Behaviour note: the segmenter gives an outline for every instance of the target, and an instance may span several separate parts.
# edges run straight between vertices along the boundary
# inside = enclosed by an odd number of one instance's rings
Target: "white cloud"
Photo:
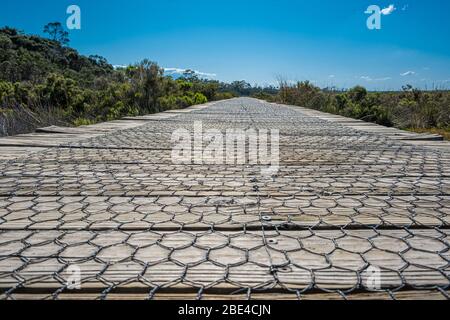
[[[194,70],[195,73],[201,76],[210,77],[215,77],[218,75],[214,73],[207,73]]]
[[[416,72],[412,71],[407,71],[405,72],[400,74],[400,76],[404,77],[405,76],[409,76],[416,75]]]
[[[395,11],[396,9],[394,5],[392,4],[390,5],[386,8],[382,9],[381,12],[384,15],[389,15]]]
[[[164,68],[164,71],[168,73],[181,73],[185,71],[186,71],[186,69],[176,68]]]
[[[126,68],[128,67],[125,65],[113,65],[114,70],[115,69],[119,69]]]
[[[335,75],[330,75],[327,77],[331,78],[335,78]]]
[[[175,68],[164,68],[165,73],[170,74],[168,75],[175,74],[181,74],[191,69]],[[197,75],[202,77],[211,78],[215,77],[218,75],[214,73],[208,73],[195,70],[190,70],[192,71]]]
[[[390,77],[384,77],[382,78],[377,78],[373,80],[375,81],[385,81],[393,79]]]
[[[359,78],[369,82],[374,81],[385,81],[390,80],[393,78],[389,77],[373,78],[369,76],[362,76]]]

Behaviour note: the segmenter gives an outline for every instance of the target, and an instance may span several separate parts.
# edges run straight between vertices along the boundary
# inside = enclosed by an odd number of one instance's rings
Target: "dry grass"
[[[406,130],[419,133],[427,133],[438,134],[444,137],[444,139],[450,141],[450,128],[446,129],[430,128],[431,129],[415,128],[409,128]]]
[[[69,126],[67,122],[62,120],[63,116],[61,111],[42,107],[37,108],[33,111],[17,105],[14,109],[10,109],[0,108],[0,136],[8,136],[31,132],[40,127],[45,127],[51,125]]]

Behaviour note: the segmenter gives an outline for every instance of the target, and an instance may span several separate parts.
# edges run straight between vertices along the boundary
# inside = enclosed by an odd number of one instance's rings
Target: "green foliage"
[[[325,104],[326,97],[321,91],[320,89],[308,81],[299,82],[294,85],[289,85],[284,82],[281,86],[279,95],[283,103],[292,104],[314,109],[321,109]]]
[[[194,94],[193,101],[195,103],[192,103],[196,105],[199,104],[204,104],[208,102],[208,101],[207,97],[203,94],[199,92],[197,92]]]
[[[179,96],[173,95],[165,96],[160,98],[158,102],[162,110],[181,109],[193,105],[199,104],[203,104],[209,101],[207,99],[202,93],[196,93],[188,92],[184,95]]]
[[[88,119],[82,118],[78,118],[73,121],[73,122],[75,126],[90,125],[96,123],[93,121]]]
[[[156,63],[146,59],[133,65],[116,70],[102,57],[97,55],[83,56],[73,49],[65,46],[64,35],[61,25],[53,23],[44,27],[51,39],[27,35],[8,26],[0,30],[0,127],[5,128],[0,135],[17,133],[31,130],[36,126],[44,123],[41,119],[46,117],[50,124],[61,123],[76,125],[83,125],[112,120],[127,116],[133,116],[186,107],[197,104],[202,104],[212,100],[230,98],[234,95],[224,90],[224,85],[218,82],[200,79],[192,72],[177,80],[164,76],[164,71]],[[20,119],[5,118],[19,116],[27,113],[30,119],[35,119],[27,125],[19,125]],[[51,117],[45,116],[51,113]]]
[[[22,34],[16,30],[7,27],[0,30],[0,80],[12,82],[20,82],[29,81],[35,83],[40,83],[44,82],[47,76],[52,73],[61,74],[76,81],[79,86],[86,87],[91,86],[95,79],[100,76],[113,76],[113,68],[103,58],[95,56],[90,58],[79,55],[77,51],[67,47],[63,47],[59,42],[35,36],[31,36]]]
[[[282,81],[278,95],[271,95],[271,99],[263,96],[267,100],[276,100],[280,102],[337,114],[387,126],[395,126],[401,128],[440,128],[444,130],[450,126],[450,91],[422,91],[409,85],[405,86],[402,92],[368,92],[364,87],[358,86],[343,92],[336,92],[319,89],[306,80],[292,86]]]
[[[364,87],[360,86],[354,86],[356,87],[352,88],[346,92],[346,95],[348,99],[349,99],[354,103],[362,103],[366,97],[367,95],[367,91]]]
[[[68,32],[64,30],[60,22],[52,22],[44,26],[44,33],[47,33],[53,41],[58,41],[61,45],[65,45],[69,43]]]
[[[9,98],[14,97],[14,85],[11,83],[3,81],[0,80],[0,103],[2,103],[5,99]]]
[[[231,99],[237,97],[236,95],[230,92],[219,92],[214,95],[214,100],[222,100]]]

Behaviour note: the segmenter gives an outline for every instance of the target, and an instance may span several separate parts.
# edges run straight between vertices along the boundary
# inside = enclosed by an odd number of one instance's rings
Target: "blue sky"
[[[104,56],[114,65],[124,65],[148,58],[167,68],[187,68],[214,75],[216,79],[225,81],[246,80],[253,84],[275,84],[279,76],[289,81],[310,80],[321,86],[334,85],[340,87],[348,87],[360,84],[372,89],[397,89],[407,83],[422,87],[450,87],[450,0],[387,0],[347,0],[343,1],[323,0],[309,1],[267,0],[251,1],[157,0],[70,0],[0,0],[0,26],[9,25],[34,34],[42,34],[43,25],[51,21],[59,21],[65,24],[67,7],[74,3],[81,8],[82,29],[70,31],[71,45],[84,54],[98,54]],[[368,6],[374,4],[387,9],[392,3],[396,9],[390,15],[382,15],[382,30],[370,30],[365,26],[368,15],[364,13]]]

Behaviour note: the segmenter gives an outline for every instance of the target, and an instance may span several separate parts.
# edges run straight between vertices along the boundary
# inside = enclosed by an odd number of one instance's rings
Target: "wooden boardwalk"
[[[421,135],[297,107],[278,105],[247,98],[239,98],[173,111],[76,128],[48,127],[31,134],[0,138],[0,299],[352,299],[448,299],[450,282],[450,144],[434,135]],[[271,175],[262,174],[263,164],[177,164],[172,161],[172,132],[183,127],[192,132],[195,121],[201,121],[204,130],[215,129],[223,133],[228,129],[279,129],[279,170]],[[70,288],[74,276],[80,280],[80,288]]]

